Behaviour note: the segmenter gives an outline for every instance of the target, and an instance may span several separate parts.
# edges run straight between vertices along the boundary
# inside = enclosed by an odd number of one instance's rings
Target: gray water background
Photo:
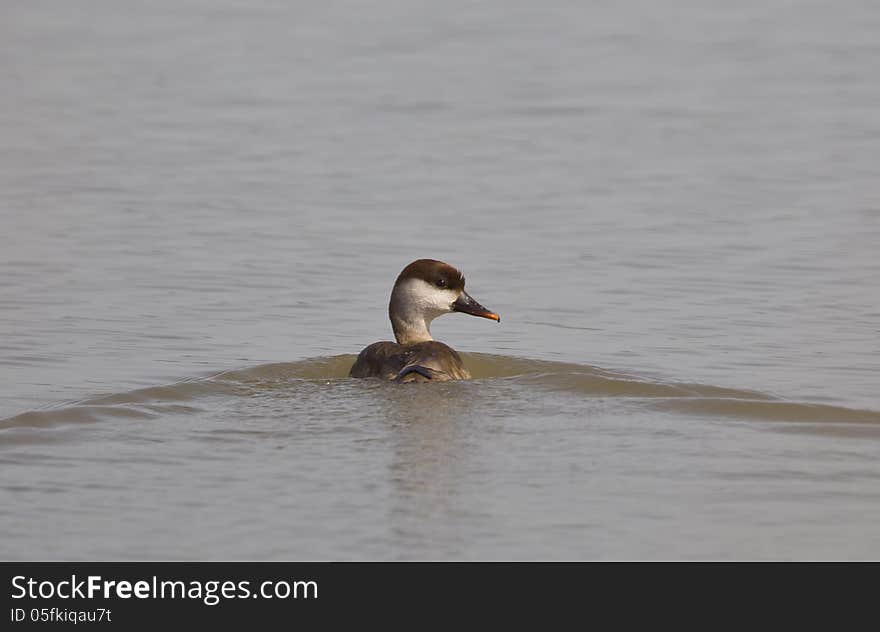
[[[233,2],[4,1],[0,20],[0,559],[877,558],[880,552],[880,4],[861,0],[728,2]],[[442,259],[462,268],[471,294],[502,315],[502,323],[447,315],[433,323],[434,336],[464,351],[494,354],[482,377],[467,384],[398,388],[343,378],[346,359],[368,343],[390,337],[386,306],[391,283],[404,264],[421,256]],[[697,407],[692,400],[657,407],[651,384],[694,384],[698,405],[714,386],[796,404],[784,414],[730,404],[726,394]],[[204,391],[187,385],[147,396],[124,394],[237,369],[244,372]],[[623,387],[597,391],[594,376],[620,371]],[[71,403],[111,394],[111,403],[84,411]]]

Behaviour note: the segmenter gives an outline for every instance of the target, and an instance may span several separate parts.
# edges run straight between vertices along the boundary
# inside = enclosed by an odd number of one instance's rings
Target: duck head
[[[406,266],[395,281],[389,305],[389,314],[397,342],[401,344],[410,344],[433,340],[429,330],[429,325],[434,318],[447,313],[460,312],[501,322],[499,315],[484,307],[465,291],[465,280],[460,271],[445,262],[429,259],[419,259]]]

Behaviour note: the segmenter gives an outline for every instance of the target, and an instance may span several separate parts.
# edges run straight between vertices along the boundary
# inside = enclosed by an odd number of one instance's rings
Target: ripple
[[[519,386],[537,391],[548,390],[580,397],[617,399],[650,410],[667,413],[745,420],[797,422],[809,424],[814,433],[816,424],[832,422],[839,424],[876,424],[880,431],[880,411],[854,409],[835,405],[790,401],[752,390],[733,389],[713,385],[656,380],[586,365],[480,353],[463,353],[462,357],[474,377],[472,388],[509,379]],[[211,376],[113,394],[101,395],[55,408],[24,412],[0,421],[0,429],[37,429],[63,425],[93,423],[108,418],[142,420],[171,415],[190,415],[203,410],[193,402],[208,397],[234,398],[274,396],[280,393],[303,394],[302,388],[322,389],[329,385],[350,382],[347,373],[356,356],[345,354],[307,359],[295,362],[268,364],[222,372]],[[407,388],[369,380],[362,383],[370,387]],[[26,439],[5,435],[6,444],[18,443]],[[38,435],[27,440],[38,441]]]

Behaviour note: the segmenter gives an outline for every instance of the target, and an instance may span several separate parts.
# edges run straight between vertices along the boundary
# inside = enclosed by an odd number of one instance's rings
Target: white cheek
[[[434,294],[434,305],[436,309],[440,310],[444,313],[452,312],[452,305],[458,297],[458,293],[454,291],[435,289]]]
[[[424,281],[419,281],[412,289],[412,298],[422,311],[429,313],[435,316],[453,311],[452,310],[452,304],[458,297],[458,293],[452,290],[438,288]]]

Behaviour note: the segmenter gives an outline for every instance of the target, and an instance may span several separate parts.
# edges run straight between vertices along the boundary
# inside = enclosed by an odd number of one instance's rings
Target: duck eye
[[[446,280],[442,278],[440,278],[435,282],[437,287],[441,288],[445,288],[447,284]]]

